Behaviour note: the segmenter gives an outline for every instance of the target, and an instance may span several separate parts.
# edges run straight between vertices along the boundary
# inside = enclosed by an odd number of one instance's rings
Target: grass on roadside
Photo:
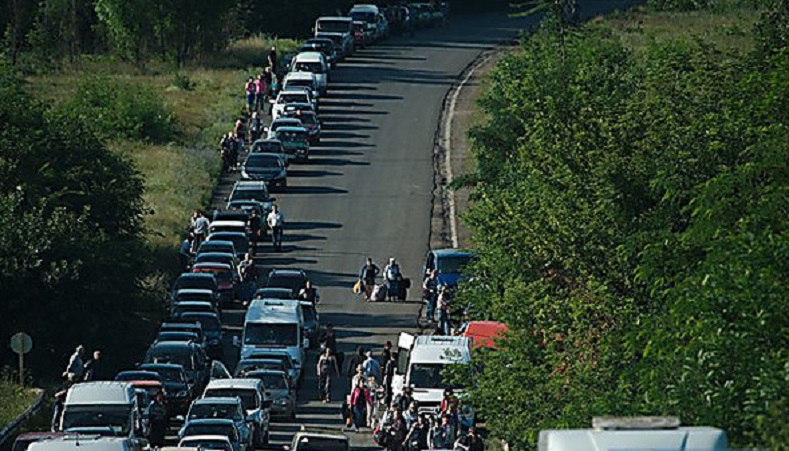
[[[10,374],[5,374],[0,377],[0,429],[9,423],[28,408],[35,399],[37,395],[34,391],[23,387],[11,380]]]

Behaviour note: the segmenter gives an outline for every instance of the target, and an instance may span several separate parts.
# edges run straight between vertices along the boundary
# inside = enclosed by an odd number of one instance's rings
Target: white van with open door
[[[309,339],[305,337],[303,313],[300,304],[296,301],[265,299],[255,299],[250,304],[246,314],[241,342],[240,359],[248,358],[257,351],[274,350],[286,351],[291,357],[300,379],[302,374],[306,351],[310,347]]]

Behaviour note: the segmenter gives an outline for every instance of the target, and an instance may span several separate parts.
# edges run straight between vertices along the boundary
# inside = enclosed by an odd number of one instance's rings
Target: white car
[[[269,426],[271,402],[265,395],[265,389],[260,379],[216,379],[209,382],[204,391],[203,398],[224,397],[239,397],[246,414],[246,420],[252,425],[253,433],[253,447],[264,447],[269,442]]]
[[[325,57],[321,52],[312,51],[298,53],[291,63],[291,73],[309,73],[313,74],[315,81],[315,86],[320,94],[325,94],[328,89],[328,81],[329,65]]]
[[[312,97],[310,89],[298,88],[297,89],[283,90],[279,93],[274,103],[272,110],[272,120],[276,120],[284,111],[287,104],[294,103],[308,103],[314,106],[315,111],[317,111],[317,101]]]
[[[282,87],[283,90],[293,90],[297,88],[305,89],[309,89],[312,93],[314,97],[318,97],[321,93],[315,73],[308,71],[295,71],[292,70],[284,77]],[[301,63],[300,68],[304,68],[305,63]],[[291,68],[295,67],[292,63]]]
[[[203,450],[222,451],[233,451],[233,445],[227,436],[217,435],[196,435],[186,437],[180,440],[178,444],[178,448],[191,448]]]

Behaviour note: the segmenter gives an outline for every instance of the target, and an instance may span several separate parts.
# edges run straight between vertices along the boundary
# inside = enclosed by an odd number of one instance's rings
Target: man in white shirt
[[[277,251],[281,251],[284,219],[283,216],[276,205],[273,205],[271,211],[268,215],[266,221],[269,228],[272,232],[272,244]]]

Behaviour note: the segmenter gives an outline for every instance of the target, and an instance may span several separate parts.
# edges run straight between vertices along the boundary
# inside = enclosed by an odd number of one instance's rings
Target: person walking
[[[371,350],[367,350],[366,357],[367,357],[363,363],[363,370],[365,378],[374,378],[377,383],[380,379],[380,364],[377,359],[374,358]]]
[[[262,119],[259,116],[258,111],[254,111],[251,117],[249,126],[250,132],[250,143],[253,144],[256,140],[260,139],[262,131],[263,125]]]
[[[328,323],[324,332],[320,338],[320,341],[323,347],[331,350],[332,354],[336,354],[337,348],[336,336],[334,330],[332,323]]]
[[[384,401],[387,406],[391,404],[393,393],[393,379],[397,365],[396,356],[394,353],[389,352],[388,354],[384,354],[384,359],[388,355],[388,359],[384,362],[383,383],[385,396]]]
[[[412,424],[404,441],[404,445],[407,447],[408,451],[420,451],[428,449],[428,436],[430,428],[425,415],[423,414],[417,416],[417,420]]]
[[[459,416],[459,400],[451,388],[445,388],[439,411],[443,416],[448,418],[451,431],[450,440],[454,438],[457,431]]]
[[[256,210],[252,209],[251,213],[247,223],[247,227],[249,231],[250,242],[251,246],[251,254],[257,252],[257,248],[263,237],[263,233],[262,221]]]
[[[283,230],[284,218],[277,205],[273,205],[271,211],[267,217],[267,224],[272,233],[272,243],[276,251],[281,251],[283,236]]]
[[[299,291],[298,298],[303,301],[310,302],[314,306],[320,303],[320,298],[317,289],[313,286],[311,281],[307,280],[304,287]]]
[[[255,104],[255,112],[264,111],[266,92],[268,88],[262,74],[259,74],[255,80],[256,91]]]
[[[237,158],[240,153],[244,150],[247,134],[246,121],[246,117],[241,117],[236,120],[234,127],[234,131],[235,139],[237,143],[234,162],[234,168],[237,163]]]
[[[466,435],[459,438],[456,442],[454,449],[462,449],[468,451],[484,451],[485,449],[484,440],[478,435],[475,427],[471,427]]]
[[[162,448],[165,444],[165,439],[168,428],[168,417],[162,392],[158,392],[148,405],[143,415],[143,420],[147,426],[147,434],[149,445],[153,448]]]
[[[366,301],[370,301],[371,296],[373,289],[375,286],[375,280],[381,270],[375,265],[372,258],[368,257],[365,264],[362,268],[359,275],[359,279],[362,283],[366,297]]]
[[[194,211],[191,222],[193,239],[192,246],[192,253],[196,253],[202,243],[207,235],[210,223],[201,211]]]
[[[435,310],[437,302],[438,292],[438,286],[437,271],[433,269],[429,271],[423,283],[423,295],[426,306],[426,310],[425,317],[426,321],[431,322],[435,321]]]
[[[325,348],[317,363],[317,370],[319,389],[319,398],[325,403],[331,402],[331,384],[332,374],[339,376],[339,372],[336,360],[330,348]]]
[[[407,426],[406,421],[400,409],[395,409],[393,421],[389,427],[388,433],[390,438],[387,441],[387,450],[392,451],[402,451],[404,443],[409,430]]]
[[[350,403],[353,413],[353,431],[358,432],[360,427],[366,426],[367,410],[372,404],[372,397],[369,389],[365,385],[363,380],[359,380],[353,388],[350,398]]]
[[[193,256],[191,252],[192,244],[192,236],[187,236],[183,241],[180,247],[179,252],[179,260],[181,272],[185,272],[188,270],[191,260]]]
[[[84,361],[85,349],[83,345],[78,345],[75,350],[75,351],[70,357],[65,370],[62,376],[68,380],[72,380],[75,382],[79,382],[83,380],[85,368]]]
[[[399,285],[402,280],[402,276],[399,265],[394,258],[390,258],[388,263],[384,270],[384,278],[387,285],[387,297],[390,302],[398,299],[399,295]]]
[[[403,411],[409,408],[413,404],[418,405],[413,396],[412,388],[408,386],[403,388],[402,393],[395,398],[393,405]]]
[[[61,422],[64,409],[64,404],[68,391],[74,384],[74,380],[70,375],[59,391],[54,394],[54,401],[52,407],[53,414],[51,420],[51,432],[57,432],[61,430]]]
[[[439,311],[439,317],[438,330],[445,335],[450,335],[451,329],[449,316],[450,302],[450,297],[449,293],[443,285],[439,289],[439,293],[437,302],[437,306]]]
[[[107,375],[105,373],[103,357],[101,350],[94,350],[92,360],[88,361],[85,365],[84,381],[98,381],[105,380]]]
[[[242,284],[242,301],[247,302],[251,300],[257,288],[257,285],[260,275],[259,271],[253,258],[251,253],[245,253],[245,259],[238,265],[238,271]]]
[[[267,58],[268,67],[270,67],[273,74],[278,73],[278,57],[276,47],[273,45],[268,53]]]
[[[248,114],[254,109],[257,92],[257,88],[253,77],[249,76],[245,84],[246,104],[246,110]]]
[[[448,417],[442,415],[440,422],[435,424],[431,429],[428,439],[428,444],[430,449],[447,449],[452,445],[451,436],[451,429],[449,423]]]
[[[358,346],[355,353],[349,358],[346,374],[349,383],[351,383],[353,378],[357,374],[359,369],[362,365],[365,359],[364,350],[362,346]],[[349,389],[353,390],[355,384],[351,384]]]

